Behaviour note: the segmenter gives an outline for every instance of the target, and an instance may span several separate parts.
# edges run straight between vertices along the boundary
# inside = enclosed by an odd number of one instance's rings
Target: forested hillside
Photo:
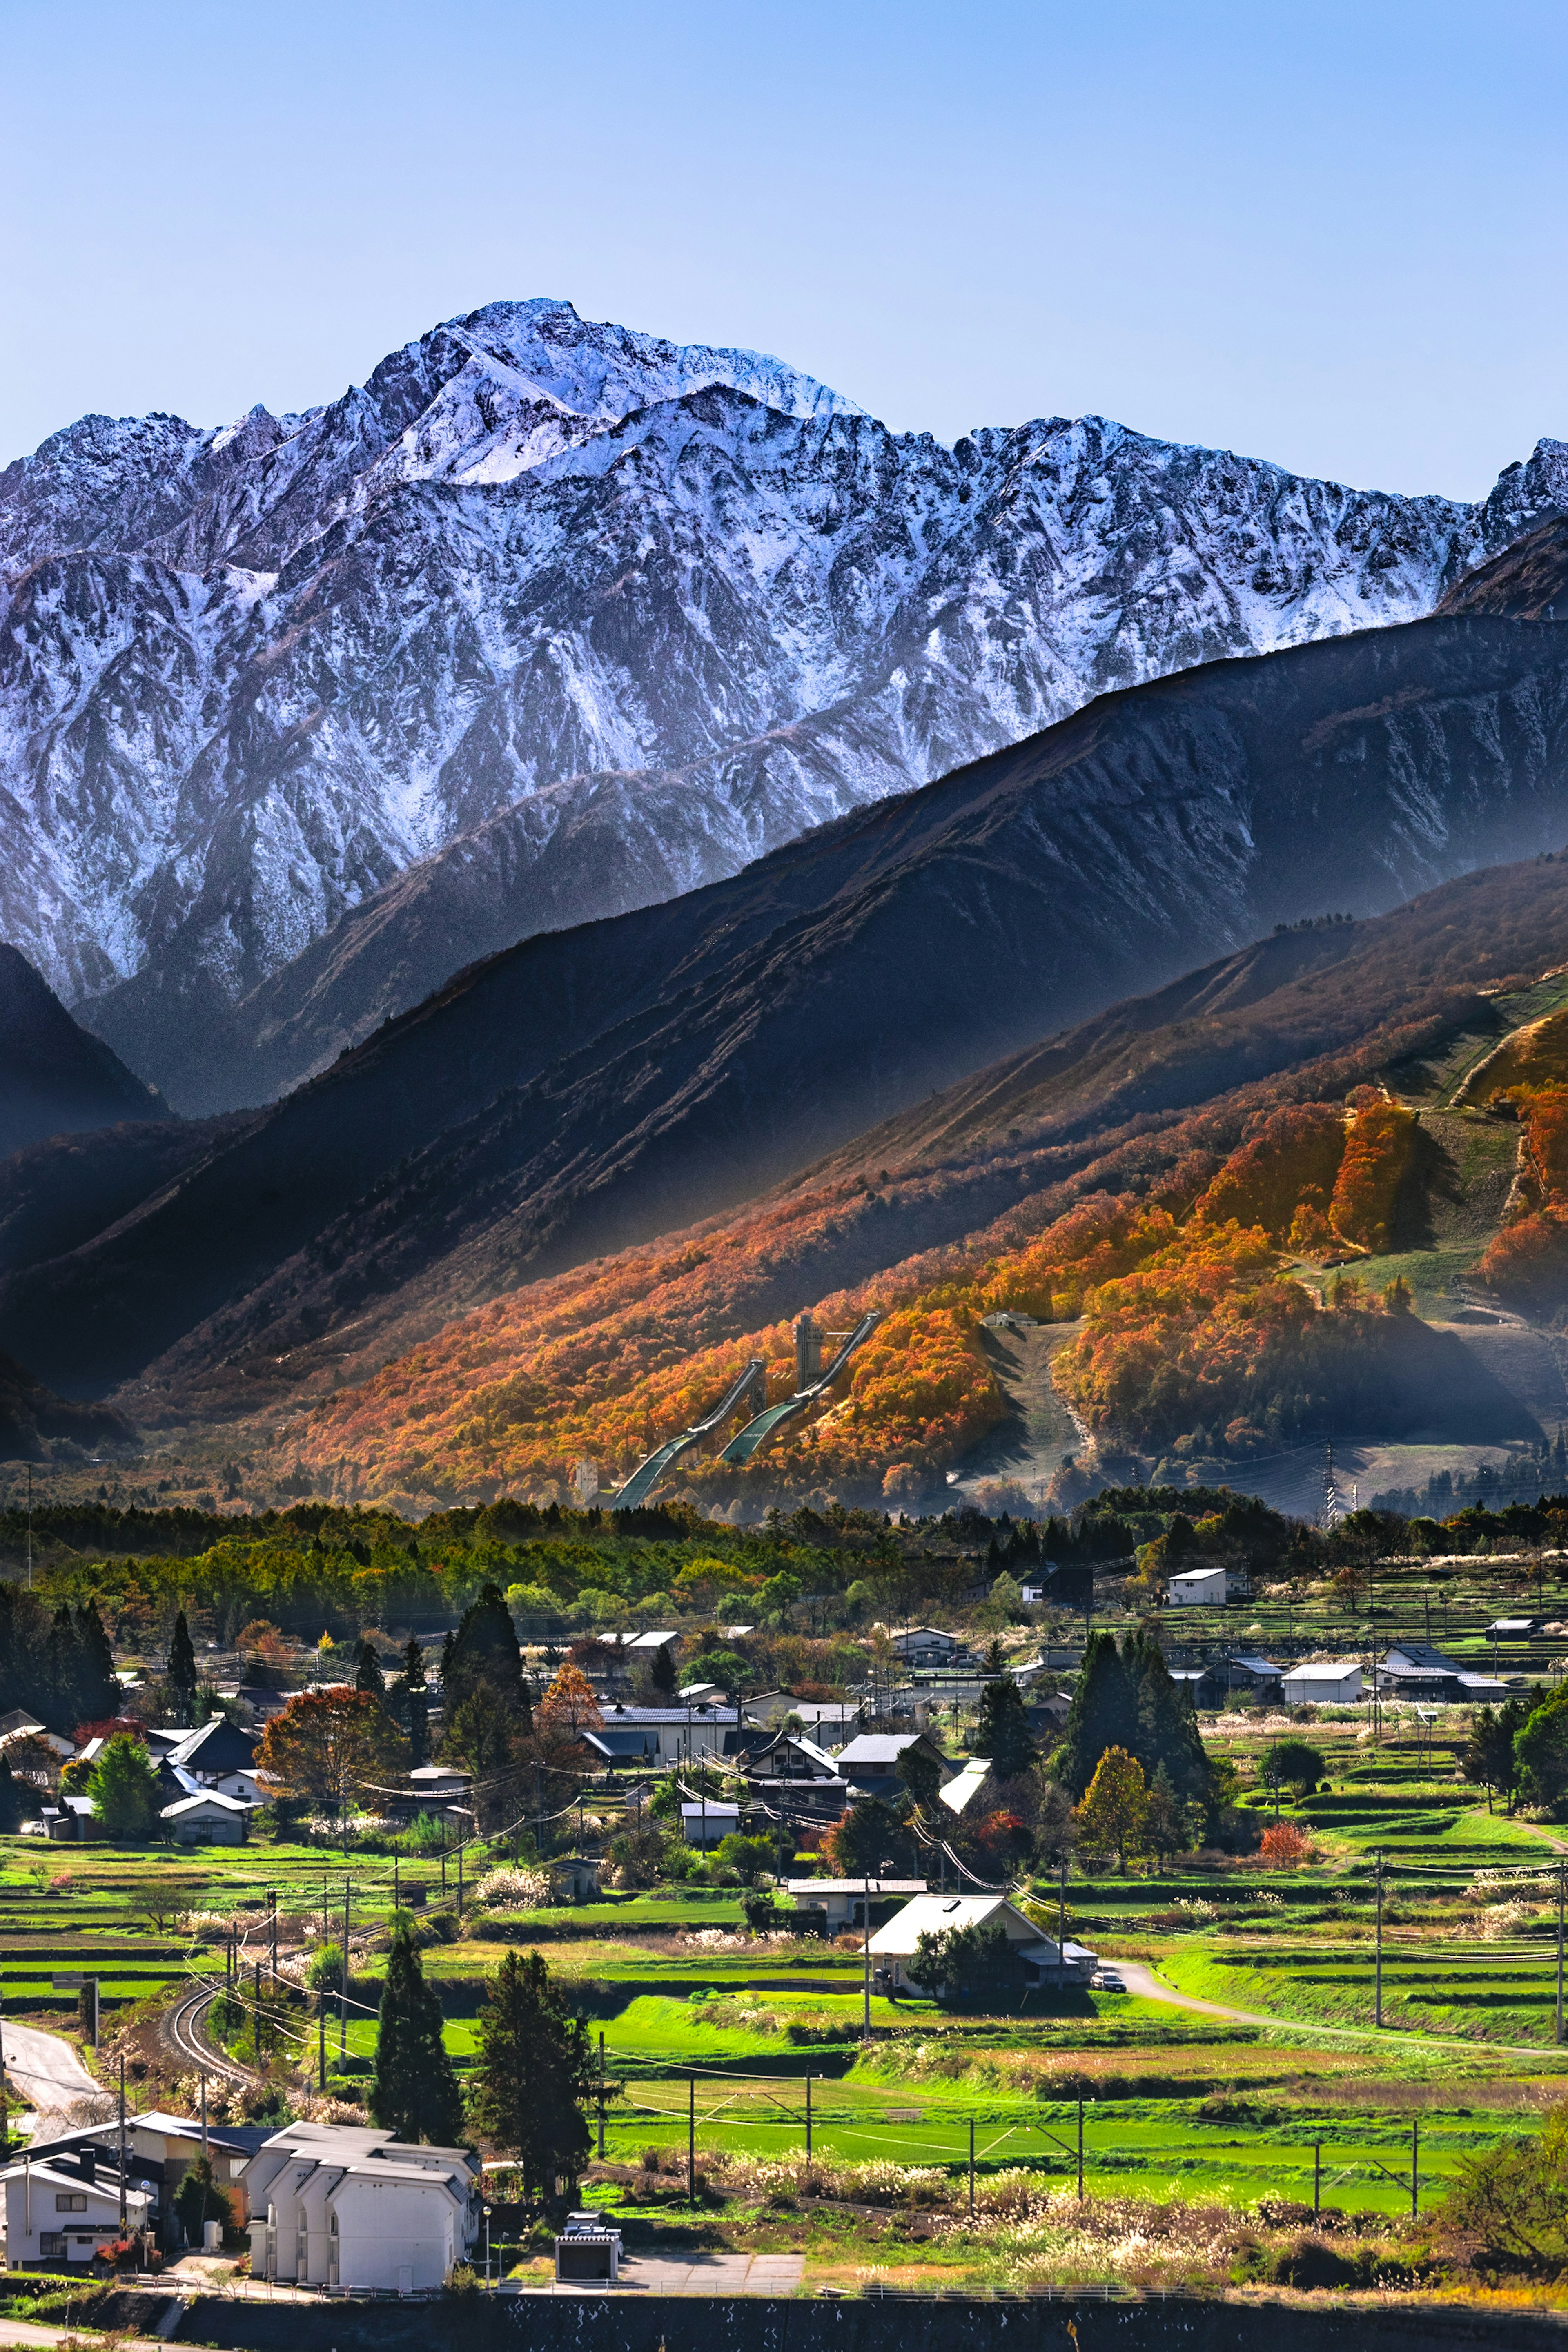
[[[749,1355],[766,1360],[770,1400],[794,1389],[790,1318],[808,1306],[833,1330],[874,1307],[883,1319],[827,1408],[790,1426],[743,1471],[689,1454],[676,1483],[704,1503],[759,1503],[805,1495],[910,1504],[927,1495],[1007,1409],[977,1337],[985,1316],[1006,1311],[1070,1327],[1055,1361],[1058,1388],[1106,1452],[1235,1461],[1346,1421],[1393,1436],[1500,1442],[1540,1433],[1457,1337],[1415,1315],[1409,1283],[1379,1262],[1421,1237],[1436,1158],[1400,1088],[1449,1045],[1506,1023],[1509,995],[1560,963],[1568,934],[1567,866],[1546,860],[1468,877],[1377,921],[1281,932],[1234,958],[952,1089],[746,1212],[519,1291],[458,1320],[362,1387],[340,1391],[294,1426],[303,1465],[343,1494],[454,1495],[516,1487],[556,1493],[578,1455],[593,1455],[607,1479],[709,1409]],[[1492,1112],[1468,1113],[1512,1150]]]

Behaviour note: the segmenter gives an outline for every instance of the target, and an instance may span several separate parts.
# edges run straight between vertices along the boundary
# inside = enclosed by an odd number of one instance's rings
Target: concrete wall
[[[403,2305],[335,2301],[322,2307],[197,2298],[174,2340],[258,2352],[1563,2352],[1563,2328],[1552,2314],[1477,2311],[1443,2305],[1389,2306],[1333,2295],[1308,2306],[1258,2299],[1100,2302],[1087,2296],[1045,2302],[717,2299],[704,2296],[658,2297],[610,2293],[599,2295],[464,2297]],[[93,2325],[150,2333],[157,2299],[119,2295],[93,2315]]]

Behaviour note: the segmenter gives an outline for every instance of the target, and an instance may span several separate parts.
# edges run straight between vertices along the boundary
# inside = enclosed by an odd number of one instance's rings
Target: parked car
[[[1114,1969],[1101,1968],[1092,1975],[1089,1981],[1091,1990],[1117,1993],[1126,1993],[1125,1982]]]

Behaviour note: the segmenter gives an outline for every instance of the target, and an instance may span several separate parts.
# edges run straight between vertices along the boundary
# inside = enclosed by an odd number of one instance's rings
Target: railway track
[[[258,2076],[214,2047],[201,2031],[201,2020],[221,1989],[204,1983],[182,1997],[163,2020],[165,2036],[181,2060],[198,2071],[218,2075],[238,2085],[248,2086],[259,2082]]]

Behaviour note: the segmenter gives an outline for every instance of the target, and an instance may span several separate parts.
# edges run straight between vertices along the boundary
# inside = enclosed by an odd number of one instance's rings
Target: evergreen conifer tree
[[[443,2042],[441,2009],[437,1992],[424,1980],[421,1960],[409,1921],[399,1918],[392,1938],[380,2006],[374,2074],[368,2103],[373,2122],[407,2142],[425,2141],[449,2147],[460,2144],[463,2123],[462,2100],[457,2074]]]
[[[170,1648],[166,1675],[173,1720],[180,1726],[189,1727],[195,1720],[197,1686],[196,1662],[184,1612],[181,1611],[176,1617]]]
[[[385,1696],[385,1680],[376,1654],[370,1642],[362,1636],[356,1645],[355,1660],[356,1664],[355,1689],[380,1700]]]
[[[592,2138],[583,2110],[591,2086],[589,2039],[582,2020],[568,2018],[560,1993],[538,1951],[507,1954],[490,1984],[479,2023],[479,2053],[473,2070],[470,2111],[475,2132],[517,2160],[529,2196],[553,2196],[559,2180],[574,2185],[591,2152]]]
[[[987,1684],[983,1696],[972,1752],[990,1759],[994,1777],[1003,1781],[1019,1778],[1036,1759],[1037,1749],[1020,1690],[1011,1677],[1004,1675]]]
[[[76,1611],[75,1628],[78,1651],[78,1699],[82,1711],[78,1720],[100,1721],[117,1713],[121,1693],[114,1667],[112,1650],[95,1602],[89,1601]]]
[[[28,1811],[27,1792],[23,1783],[19,1782],[12,1773],[8,1759],[0,1752],[0,1834],[14,1834]]]
[[[483,1684],[505,1710],[527,1727],[532,1715],[522,1673],[521,1649],[511,1618],[498,1585],[487,1580],[475,1601],[465,1612],[443,1661],[444,1705],[447,1718]]]
[[[1106,1748],[1127,1744],[1137,1724],[1135,1701],[1113,1635],[1108,1633],[1092,1633],[1086,1645],[1062,1742],[1053,1766],[1054,1774],[1077,1803],[1083,1799]]]
[[[649,1670],[650,1680],[657,1696],[656,1703],[664,1703],[673,1698],[677,1687],[675,1657],[671,1645],[664,1644],[653,1651]]]
[[[404,1671],[401,1680],[405,1727],[408,1737],[413,1768],[417,1768],[429,1760],[428,1695],[423,1653],[416,1638],[411,1636],[405,1647]]]

